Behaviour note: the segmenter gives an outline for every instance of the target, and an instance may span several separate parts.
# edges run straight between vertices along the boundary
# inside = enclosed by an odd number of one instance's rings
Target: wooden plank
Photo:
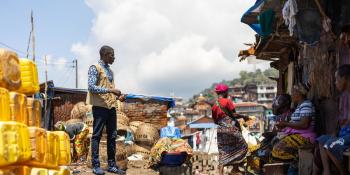
[[[312,174],[313,164],[313,154],[312,149],[313,147],[309,148],[305,147],[303,148],[298,150],[299,160],[299,175],[310,175]]]

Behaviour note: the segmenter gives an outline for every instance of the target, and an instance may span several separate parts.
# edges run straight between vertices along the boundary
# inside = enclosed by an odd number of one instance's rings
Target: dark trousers
[[[104,127],[105,126],[106,126],[107,136],[107,148],[108,164],[111,166],[115,166],[116,138],[116,109],[114,108],[110,109],[101,107],[94,106],[92,107],[93,117],[93,132],[91,140],[92,162],[92,167],[96,167],[100,166],[99,155],[99,145],[102,134]]]

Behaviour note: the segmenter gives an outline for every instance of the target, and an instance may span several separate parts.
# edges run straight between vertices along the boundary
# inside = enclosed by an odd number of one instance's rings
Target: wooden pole
[[[31,31],[32,37],[32,54],[33,58],[32,58],[35,63],[35,37],[34,26],[34,22],[33,11],[31,11],[31,19],[32,33]]]
[[[75,59],[75,65],[76,79],[76,88],[78,88],[78,61],[79,60]]]

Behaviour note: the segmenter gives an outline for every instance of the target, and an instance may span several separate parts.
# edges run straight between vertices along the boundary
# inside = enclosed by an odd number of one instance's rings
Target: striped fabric
[[[310,100],[306,100],[299,105],[298,105],[295,111],[292,115],[291,118],[291,122],[296,122],[300,121],[303,117],[307,117],[312,119],[310,127],[314,127],[315,125],[315,109],[311,101]]]

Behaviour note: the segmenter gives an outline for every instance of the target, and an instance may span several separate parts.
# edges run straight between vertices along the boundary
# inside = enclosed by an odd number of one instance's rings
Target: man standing
[[[115,157],[116,147],[116,143],[115,141],[116,137],[115,133],[116,129],[116,104],[117,98],[121,97],[121,91],[115,88],[114,81],[113,73],[109,65],[113,64],[114,60],[114,49],[109,46],[102,46],[100,50],[100,59],[97,64],[90,66],[88,73],[88,85],[87,104],[92,105],[93,119],[93,132],[91,140],[92,161],[93,173],[99,175],[104,175],[104,171],[100,168],[99,153],[99,145],[103,130],[104,126],[106,126],[107,134],[107,147],[108,163],[108,167],[107,171],[113,173],[124,174],[124,171],[120,170],[116,165]]]

